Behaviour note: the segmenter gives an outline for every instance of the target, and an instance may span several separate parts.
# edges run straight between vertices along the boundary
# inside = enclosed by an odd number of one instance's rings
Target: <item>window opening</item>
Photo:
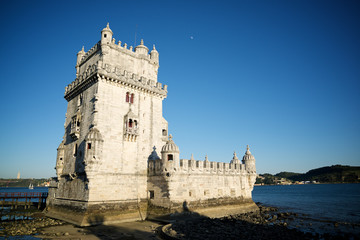
[[[149,194],[150,199],[154,199],[154,192],[155,191],[151,190],[150,189]]]
[[[126,95],[126,102],[129,102],[130,100],[129,101],[130,97],[129,92],[127,92]]]
[[[162,131],[162,135],[165,136],[167,136],[167,132],[166,129],[163,129]]]
[[[74,152],[74,156],[77,156],[78,145],[76,143],[75,145]]]
[[[87,149],[91,149],[91,143],[88,143],[87,145]]]
[[[131,94],[130,101],[131,104],[135,103],[134,102],[134,94]]]
[[[129,128],[132,128],[133,124],[133,123],[132,119],[129,119]]]
[[[108,37],[107,36],[107,34],[104,34],[104,38]]]
[[[172,161],[173,159],[173,155],[172,154],[168,154],[168,161]]]

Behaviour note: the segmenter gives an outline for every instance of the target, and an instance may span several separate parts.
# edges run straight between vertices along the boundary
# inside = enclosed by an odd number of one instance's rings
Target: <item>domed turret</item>
[[[109,26],[109,23],[107,23],[107,25],[101,32],[101,44],[111,43],[110,42],[112,41],[112,37],[113,33]]]
[[[153,48],[151,52],[150,53],[150,57],[153,62],[158,64],[159,62],[159,54],[157,50],[155,49],[155,45],[153,45]]]
[[[167,153],[171,152],[175,153],[179,153],[179,149],[177,145],[176,145],[172,139],[172,135],[170,133],[168,140],[164,146],[162,148],[161,153]]]
[[[64,145],[64,141],[62,141],[59,146],[57,150],[57,155],[56,168],[55,166],[57,176],[59,180],[61,177],[64,164],[64,149],[65,149]]]
[[[149,50],[144,44],[144,42],[142,38],[140,44],[141,45],[136,46],[135,48],[135,52],[139,54],[147,55],[149,51]]]
[[[229,162],[232,164],[240,164],[241,163],[237,156],[235,151],[234,150],[233,159]]]
[[[76,70],[76,76],[78,76],[79,72],[79,65],[81,61],[81,60],[85,54],[84,47],[84,45],[82,48],[77,54]]]
[[[84,46],[83,46],[81,50],[77,53],[77,66],[81,61],[82,57],[85,55]]]
[[[93,127],[88,133],[85,138],[85,156],[84,160],[85,170],[88,178],[90,178],[94,177],[94,173],[98,170],[99,159],[100,160],[102,156],[102,152],[103,138],[100,132],[97,128]]]
[[[170,133],[169,138],[165,145],[162,147],[161,152],[163,165],[168,171],[172,171],[175,168],[179,166],[179,149],[172,139],[172,135]]]
[[[247,149],[245,153],[245,156],[244,154],[242,161],[244,165],[245,163],[246,169],[250,172],[251,172],[255,173],[256,171],[255,163],[255,159],[253,155],[251,153],[249,149],[249,145],[247,145]]]

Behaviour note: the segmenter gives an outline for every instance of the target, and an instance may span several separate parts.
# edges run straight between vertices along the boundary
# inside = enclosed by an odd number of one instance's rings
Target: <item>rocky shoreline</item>
[[[37,212],[32,214],[28,217],[31,219],[24,219],[12,221],[1,221],[0,224],[0,237],[17,236],[28,235],[32,235],[39,234],[43,228],[45,228],[51,226],[56,226],[64,224],[64,222],[62,221],[49,218],[45,217],[44,213],[38,212]]]
[[[138,222],[123,224],[115,224],[111,226],[102,226],[80,228],[63,222],[45,217],[43,213],[39,212],[31,214],[31,219],[12,221],[4,221],[0,222],[0,238],[6,238],[10,236],[22,236],[26,235],[44,239],[123,239],[156,239],[160,237],[164,239],[241,239],[251,240],[254,239],[281,240],[314,239],[318,240],[322,239],[327,240],[339,239],[360,240],[360,224],[356,224],[332,222],[321,222],[311,219],[307,216],[289,212],[280,212],[277,208],[263,206],[259,205],[260,210],[259,212],[234,215],[221,218],[209,218],[193,212],[186,212],[172,216],[175,222],[164,226],[165,223],[156,223],[148,221]]]
[[[256,240],[260,239],[275,240],[301,240],[306,239],[323,240],[348,239],[356,240],[360,239],[360,224],[352,224],[333,222],[322,222],[324,228],[316,229],[312,226],[319,224],[319,222],[296,213],[286,212],[279,212],[277,208],[263,206],[259,205],[260,212],[235,215],[219,218],[210,218],[202,216],[195,216],[164,226],[162,229],[166,239],[237,239]],[[347,228],[340,229],[341,225],[348,225]],[[188,215],[194,215],[194,213],[189,212]]]

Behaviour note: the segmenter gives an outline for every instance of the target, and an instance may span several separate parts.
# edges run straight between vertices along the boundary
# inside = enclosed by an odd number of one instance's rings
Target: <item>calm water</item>
[[[360,184],[309,184],[305,185],[287,185],[265,186],[255,186],[253,192],[253,200],[256,202],[260,202],[266,205],[278,207],[280,210],[305,214],[312,218],[327,221],[327,220],[343,222],[360,223]]]
[[[7,188],[0,188],[0,192],[48,192],[48,188],[46,187],[34,187],[34,189],[29,189],[25,187],[24,188],[20,187],[11,187]]]

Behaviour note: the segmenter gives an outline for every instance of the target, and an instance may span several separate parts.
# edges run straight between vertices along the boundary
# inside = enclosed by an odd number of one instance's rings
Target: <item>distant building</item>
[[[162,102],[167,96],[167,86],[158,82],[159,54],[154,46],[150,53],[143,41],[134,48],[120,42],[116,43],[108,24],[101,32],[101,40],[85,53],[84,49],[77,53],[76,79],[65,88],[65,98],[68,102],[65,124],[65,133],[62,141],[57,150],[56,171],[57,175],[50,184],[48,201],[48,215],[80,225],[89,225],[103,222],[126,221],[143,219],[150,214],[159,213],[168,213],[181,210],[186,208],[219,216],[237,212],[251,211],[257,208],[252,199],[251,194],[256,178],[255,160],[248,147],[242,160],[238,159],[235,152],[230,163],[212,162],[208,160],[180,159],[180,150],[168,133],[168,123],[162,115]],[[219,205],[228,207],[217,208]]]
[[[17,175],[17,179],[20,179],[20,170]]]

